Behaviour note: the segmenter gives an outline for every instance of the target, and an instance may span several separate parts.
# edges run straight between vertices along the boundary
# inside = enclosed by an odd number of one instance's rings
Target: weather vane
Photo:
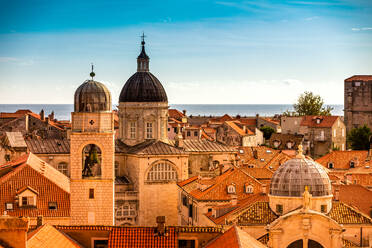
[[[142,38],[142,42],[141,42],[143,46],[145,43],[144,38],[147,36],[144,35],[144,31],[143,33],[140,37]]]

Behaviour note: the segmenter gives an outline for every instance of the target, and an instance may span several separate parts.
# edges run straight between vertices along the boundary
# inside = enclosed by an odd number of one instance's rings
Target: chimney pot
[[[37,218],[37,227],[39,227],[43,225],[43,216],[42,215],[38,215]]]

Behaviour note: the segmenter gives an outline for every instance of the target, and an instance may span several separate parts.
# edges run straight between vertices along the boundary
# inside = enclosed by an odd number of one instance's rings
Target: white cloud
[[[372,27],[364,27],[362,28],[353,28],[350,30],[355,31],[367,31],[372,30]]]
[[[318,19],[320,18],[317,16],[313,16],[311,17],[305,18],[305,21],[312,21]]]
[[[34,64],[35,63],[34,60],[30,59],[24,59],[13,57],[0,57],[0,63],[10,63],[22,66],[30,66]]]

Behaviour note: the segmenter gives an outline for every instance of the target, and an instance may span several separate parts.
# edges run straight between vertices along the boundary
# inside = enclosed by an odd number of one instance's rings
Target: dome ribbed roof
[[[279,196],[302,197],[302,195],[305,190],[305,186],[308,186],[309,192],[314,197],[326,196],[331,195],[331,183],[329,178],[323,166],[315,162],[315,161],[304,158],[296,158],[289,160],[278,168],[275,172],[271,180],[270,189],[270,194],[274,196]]]
[[[75,93],[74,98],[74,112],[93,112],[110,111],[112,110],[111,101],[111,95],[109,91],[104,84],[96,81],[90,80],[86,80],[83,84],[79,86]]]
[[[129,78],[122,89],[121,94],[120,92],[119,102],[166,102],[168,101],[166,93],[162,85],[158,79],[154,75],[147,71],[140,71],[137,72]]]

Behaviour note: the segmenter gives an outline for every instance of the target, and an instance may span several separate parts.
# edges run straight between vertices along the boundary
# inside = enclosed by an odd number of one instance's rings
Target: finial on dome
[[[91,71],[90,75],[92,79],[92,82],[95,75],[94,70],[94,66],[92,62],[91,67]]]
[[[298,152],[296,156],[296,158],[305,158],[304,154],[303,153],[303,147],[301,143],[299,146],[298,144]]]
[[[141,45],[144,46],[145,44],[145,40],[143,39],[147,36],[144,35],[144,31],[143,34],[141,36],[142,42],[141,40]]]

